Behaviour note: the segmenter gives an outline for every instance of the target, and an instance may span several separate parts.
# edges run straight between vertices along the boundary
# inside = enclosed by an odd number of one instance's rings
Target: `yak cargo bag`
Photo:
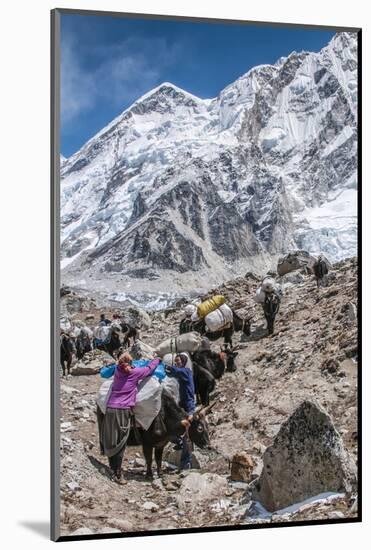
[[[96,326],[94,330],[94,335],[95,339],[101,341],[99,342],[104,342],[109,341],[111,331],[110,327],[106,326]]]
[[[161,361],[157,366],[155,370],[153,372],[151,376],[154,376],[160,380],[160,381],[164,379],[166,375],[165,370],[165,365]],[[144,359],[140,359],[138,360],[133,360],[132,363],[133,366],[139,368],[147,367],[151,362],[153,360]]]
[[[276,285],[274,279],[268,277],[264,279],[261,285],[262,290],[267,293],[271,293],[275,291]]]
[[[135,407],[133,409],[136,421],[144,430],[148,430],[153,421],[160,411],[161,407],[161,399],[162,387],[160,382],[155,375],[150,377],[147,377],[139,383],[139,388]]]
[[[161,407],[161,399],[162,387],[156,376],[150,376],[141,381],[139,384],[136,404],[133,410],[137,422],[143,429],[148,430],[154,419],[160,411]],[[98,391],[97,404],[104,415],[106,412],[107,405],[112,389],[113,379],[104,380]]]
[[[257,289],[255,296],[254,297],[254,301],[259,304],[264,304],[266,295],[264,291],[261,286]]]
[[[233,313],[230,307],[226,304],[222,304],[219,308],[208,314],[205,318],[205,322],[207,326],[209,332],[214,332],[219,330],[233,322]]]
[[[113,381],[113,379],[106,379],[101,385],[98,391],[97,399],[96,401],[103,414],[107,413],[106,412],[107,403],[111,393]]]
[[[179,389],[179,383],[176,379],[175,377],[168,376],[167,375],[161,383],[162,388],[168,393],[172,396],[176,403],[179,405],[180,398]]]
[[[100,376],[107,379],[113,376],[117,367],[116,363],[102,367],[100,370]],[[160,381],[164,379],[166,375],[165,370],[165,364],[161,361],[151,375],[156,377]],[[140,360],[134,360],[131,364],[136,368],[142,368],[148,366],[152,360],[138,359]]]
[[[201,335],[196,332],[189,332],[176,337],[170,338],[164,341],[157,347],[156,351],[158,355],[162,357],[169,353],[175,354],[183,352],[192,352],[196,351],[199,347],[201,343]]]
[[[207,315],[215,310],[225,303],[225,299],[224,296],[220,295],[216,295],[211,298],[201,303],[197,308],[197,313],[199,317],[199,318],[203,318],[207,316]]]

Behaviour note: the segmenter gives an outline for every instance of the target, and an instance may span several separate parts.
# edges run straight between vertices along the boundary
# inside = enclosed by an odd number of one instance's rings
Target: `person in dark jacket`
[[[107,326],[111,324],[111,322],[110,320],[105,318],[105,314],[102,313],[100,316],[99,326]]]
[[[179,405],[183,408],[187,415],[187,419],[190,424],[192,420],[195,409],[195,390],[192,370],[187,367],[188,357],[184,354],[178,354],[174,360],[175,365],[166,367],[165,371],[170,376],[174,376],[179,384],[179,394],[180,398]],[[183,437],[179,439],[176,448],[182,450],[180,465],[181,470],[191,468],[192,460],[192,456],[191,443],[188,434],[187,428]]]
[[[315,276],[317,284],[317,289],[321,286],[327,286],[327,281],[328,267],[326,262],[323,256],[319,255],[318,259],[316,261],[313,266],[313,269]]]

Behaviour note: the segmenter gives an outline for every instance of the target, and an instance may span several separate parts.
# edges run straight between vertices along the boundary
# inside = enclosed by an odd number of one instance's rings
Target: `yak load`
[[[224,296],[220,295],[216,295],[197,305],[193,304],[189,304],[184,311],[185,315],[184,319],[180,322],[179,331],[181,335],[191,332],[197,332],[204,336],[214,341],[222,337],[224,338],[224,343],[232,348],[232,337],[235,331],[242,331],[246,336],[250,336],[250,319],[246,319],[242,318],[226,304]]]

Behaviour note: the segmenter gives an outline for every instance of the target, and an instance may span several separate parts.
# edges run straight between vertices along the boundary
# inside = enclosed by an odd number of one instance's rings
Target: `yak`
[[[131,428],[127,444],[129,445],[141,445],[146,462],[146,479],[153,479],[152,465],[153,455],[153,448],[155,451],[155,458],[158,476],[163,475],[161,470],[163,451],[166,444],[171,441],[175,441],[177,437],[182,436],[188,424],[189,439],[200,448],[209,448],[210,444],[208,430],[208,426],[205,417],[206,409],[194,413],[191,423],[187,422],[187,415],[183,409],[178,405],[170,393],[163,389],[161,397],[161,408],[158,414],[154,419],[148,430],[133,426]],[[103,454],[102,433],[102,428],[104,419],[104,415],[99,406],[97,404],[97,417],[101,451]]]
[[[75,351],[75,347],[73,342],[72,337],[65,333],[62,333],[60,339],[60,359],[62,368],[63,376],[65,376],[66,366],[67,364],[67,373],[69,376],[73,357]]]
[[[123,346],[125,348],[131,345],[130,338],[134,339],[133,340],[133,345],[139,337],[139,331],[137,327],[132,326],[127,323],[122,322],[121,324],[120,322],[121,328],[121,329],[124,335]]]
[[[198,402],[205,406],[209,405],[210,398],[210,394],[214,391],[216,383],[215,382],[215,378],[211,372],[206,368],[202,366],[195,362],[193,362],[193,372],[195,391],[196,396]]]
[[[232,346],[232,339],[234,332],[242,331],[246,336],[250,336],[251,332],[250,327],[250,319],[248,318],[243,319],[233,310],[233,321],[231,326],[218,331],[208,332],[206,323],[204,319],[187,324],[183,323],[180,327],[180,331],[185,332],[195,331],[208,338],[210,340],[214,341],[222,337],[224,338],[224,344]]]
[[[223,350],[218,353],[210,350],[198,350],[192,354],[192,361],[207,369],[213,375],[215,379],[221,378],[225,371],[230,372],[236,371],[235,358],[239,354],[229,347],[225,346]]]

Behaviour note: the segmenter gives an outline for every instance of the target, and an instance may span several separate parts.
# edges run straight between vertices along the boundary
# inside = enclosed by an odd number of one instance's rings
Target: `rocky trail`
[[[330,273],[328,286],[317,289],[314,277],[298,270],[278,278],[283,290],[281,307],[276,320],[274,336],[267,336],[262,308],[252,300],[258,283],[253,273],[233,280],[215,289],[226,297],[228,303],[242,315],[251,317],[252,333],[250,337],[234,334],[237,371],[226,374],[219,380],[211,400],[215,403],[208,417],[212,451],[194,450],[194,469],[178,474],[174,465],[179,457],[170,444],[165,453],[164,477],[146,481],[144,462],[140,447],[129,447],[125,454],[123,466],[128,483],[121,486],[110,481],[106,458],[100,455],[95,414],[95,398],[102,380],[98,374],[74,376],[61,379],[61,535],[175,529],[210,526],[355,517],[357,513],[356,488],[354,478],[357,450],[357,260],[349,259],[336,263]],[[262,474],[274,478],[277,488],[277,502],[284,502],[293,488],[278,480],[276,475],[284,480],[283,462],[287,459],[287,449],[281,446],[288,436],[300,455],[300,474],[294,484],[302,504],[291,509],[281,505],[278,511],[262,513],[248,489],[250,483]],[[168,336],[176,335],[183,308],[175,307],[146,315],[147,329],[142,329],[140,339],[153,347]],[[331,492],[318,490],[315,494],[328,493],[319,500],[307,503],[306,486],[317,487],[329,473],[336,475],[339,488]],[[92,303],[89,310],[76,312],[73,317],[95,324],[100,312]],[[324,427],[320,435],[309,429],[311,422]],[[318,449],[317,463],[310,457],[312,448]],[[90,362],[99,365],[100,360],[93,351]],[[342,481],[350,488],[346,493],[340,489]],[[218,350],[222,340],[212,344]],[[317,471],[304,488],[313,470]],[[272,452],[265,451],[273,445]]]

